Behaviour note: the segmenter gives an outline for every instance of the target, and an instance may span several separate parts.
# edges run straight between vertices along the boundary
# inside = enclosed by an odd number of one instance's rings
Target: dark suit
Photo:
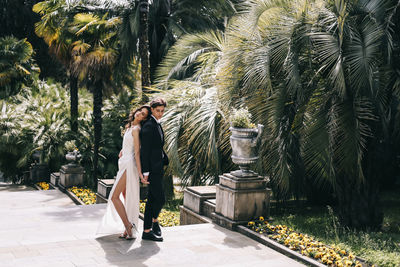
[[[164,134],[162,128],[151,115],[150,119],[143,125],[140,133],[141,141],[141,147],[140,151],[142,168],[143,173],[149,172],[148,199],[147,198],[146,208],[144,216],[144,229],[150,229],[152,226],[152,218],[157,218],[160,212],[162,207],[165,203],[165,195],[163,185],[163,181],[164,165],[168,165],[168,158],[163,149],[164,143]]]

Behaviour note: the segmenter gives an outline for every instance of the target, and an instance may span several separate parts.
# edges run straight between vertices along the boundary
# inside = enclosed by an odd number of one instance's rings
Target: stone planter
[[[60,177],[59,186],[62,191],[65,191],[67,187],[68,188],[74,186],[79,186],[83,185],[83,180],[85,172],[83,167],[79,166],[77,163],[81,156],[77,150],[73,150],[75,151],[69,152],[67,153],[65,157],[69,163],[67,164],[62,166],[60,170]]]
[[[42,162],[41,158],[42,152],[41,150],[35,150],[35,151],[32,155],[32,157],[36,163],[37,163],[41,164]]]
[[[30,183],[45,182],[49,182],[50,176],[50,171],[46,164],[45,165],[42,161],[42,150],[36,150],[32,155],[33,160],[34,158],[34,163],[31,164],[29,172],[30,172],[29,177],[29,179]]]
[[[250,165],[256,163],[259,157],[257,149],[261,134],[264,126],[259,124],[257,128],[252,129],[246,128],[237,128],[231,127],[232,135],[230,138],[232,149],[232,161],[239,166],[240,170],[220,175],[219,182],[216,186],[216,200],[215,211],[212,215],[214,222],[229,229],[235,229],[238,225],[243,224],[252,219],[261,216],[269,217],[269,203],[271,190],[266,186],[270,178],[261,176],[249,169]]]
[[[230,138],[230,142],[232,147],[232,159],[233,163],[239,165],[240,171],[235,171],[235,176],[240,177],[250,177],[255,176],[253,172],[249,170],[249,166],[257,161],[259,157],[257,149],[258,147],[258,142],[262,133],[263,125],[259,124],[257,128],[240,128],[230,127],[232,134]]]
[[[49,182],[50,178],[50,171],[48,167],[44,164],[33,163],[30,168],[29,175],[29,179],[31,183],[44,182]]]
[[[66,156],[65,157],[69,163],[67,164],[72,165],[76,165],[79,160],[80,160],[81,156],[79,152],[80,151],[75,150],[73,151],[67,152]]]

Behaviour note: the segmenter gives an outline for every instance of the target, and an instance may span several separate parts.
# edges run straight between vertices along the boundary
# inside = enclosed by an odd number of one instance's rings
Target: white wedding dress
[[[111,199],[114,193],[115,188],[123,174],[126,170],[126,198],[125,200],[121,192],[120,196],[119,196],[125,207],[125,208],[129,222],[133,223],[137,227],[139,216],[139,204],[140,196],[139,177],[134,154],[134,145],[132,133],[133,128],[128,128],[123,136],[122,151],[122,156],[117,163],[119,168],[115,182],[109,196],[106,211],[95,234],[100,235],[122,233],[126,230],[123,223],[115,208]],[[131,230],[135,238],[137,233],[137,228]],[[133,127],[139,127],[138,125]]]

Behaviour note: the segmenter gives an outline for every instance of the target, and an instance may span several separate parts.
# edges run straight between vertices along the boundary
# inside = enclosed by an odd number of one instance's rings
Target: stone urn
[[[68,162],[68,165],[77,165],[77,163],[80,159],[81,157],[81,153],[80,155],[79,151],[75,150],[71,152],[67,152],[66,156],[65,157]]]
[[[233,163],[239,165],[240,170],[234,172],[234,175],[238,177],[247,177],[254,176],[253,172],[249,170],[249,166],[257,161],[259,157],[258,154],[258,145],[264,126],[259,123],[257,128],[242,128],[230,127],[232,134],[230,138],[230,142],[232,149],[232,156],[231,156]]]
[[[83,180],[85,172],[83,167],[79,166],[78,162],[81,157],[81,156],[78,150],[73,150],[75,151],[69,152],[67,153],[65,157],[69,163],[65,165],[61,166],[60,172],[60,176],[59,187],[62,191],[66,191],[66,189],[72,186],[79,186],[83,185]]]
[[[36,149],[32,155],[32,157],[34,161],[35,162],[31,164],[29,171],[29,179],[31,183],[44,182],[48,182],[50,178],[50,171],[47,165],[42,162],[42,157],[43,151],[40,149]]]
[[[32,158],[33,158],[35,162],[40,164],[42,163],[41,161],[42,151],[40,150],[34,150],[36,151],[32,154]]]

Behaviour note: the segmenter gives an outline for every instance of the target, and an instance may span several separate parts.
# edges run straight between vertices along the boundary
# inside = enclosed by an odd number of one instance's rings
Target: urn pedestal
[[[84,175],[85,173],[84,168],[76,164],[66,164],[68,165],[63,165],[60,170],[60,177],[59,188],[63,191],[64,191],[68,188],[74,186],[79,186],[83,185],[83,181]]]
[[[44,182],[49,182],[50,178],[50,171],[47,165],[43,164],[33,163],[30,168],[29,179],[31,183]]]
[[[220,183],[216,185],[216,202],[215,213],[213,213],[213,221],[222,226],[229,229],[234,229],[237,225],[244,224],[251,220],[260,216],[269,217],[269,206],[271,190],[267,186],[268,178],[260,176],[247,174],[247,177],[237,176],[235,172],[231,172],[220,176]]]
[[[232,136],[230,138],[230,142],[232,149],[232,161],[239,166],[240,170],[235,171],[221,175],[219,180],[219,184],[216,185],[216,202],[215,211],[213,214],[213,221],[220,225],[229,229],[235,229],[237,225],[244,224],[253,219],[260,216],[269,217],[269,203],[271,190],[267,188],[268,178],[260,176],[256,173],[250,170],[250,165],[256,163],[259,157],[258,152],[259,143],[264,126],[259,124],[257,128],[239,128],[231,127]]]
[[[115,180],[116,179],[99,179],[98,181],[96,197],[96,204],[105,203],[107,203],[110,192],[114,184]]]

